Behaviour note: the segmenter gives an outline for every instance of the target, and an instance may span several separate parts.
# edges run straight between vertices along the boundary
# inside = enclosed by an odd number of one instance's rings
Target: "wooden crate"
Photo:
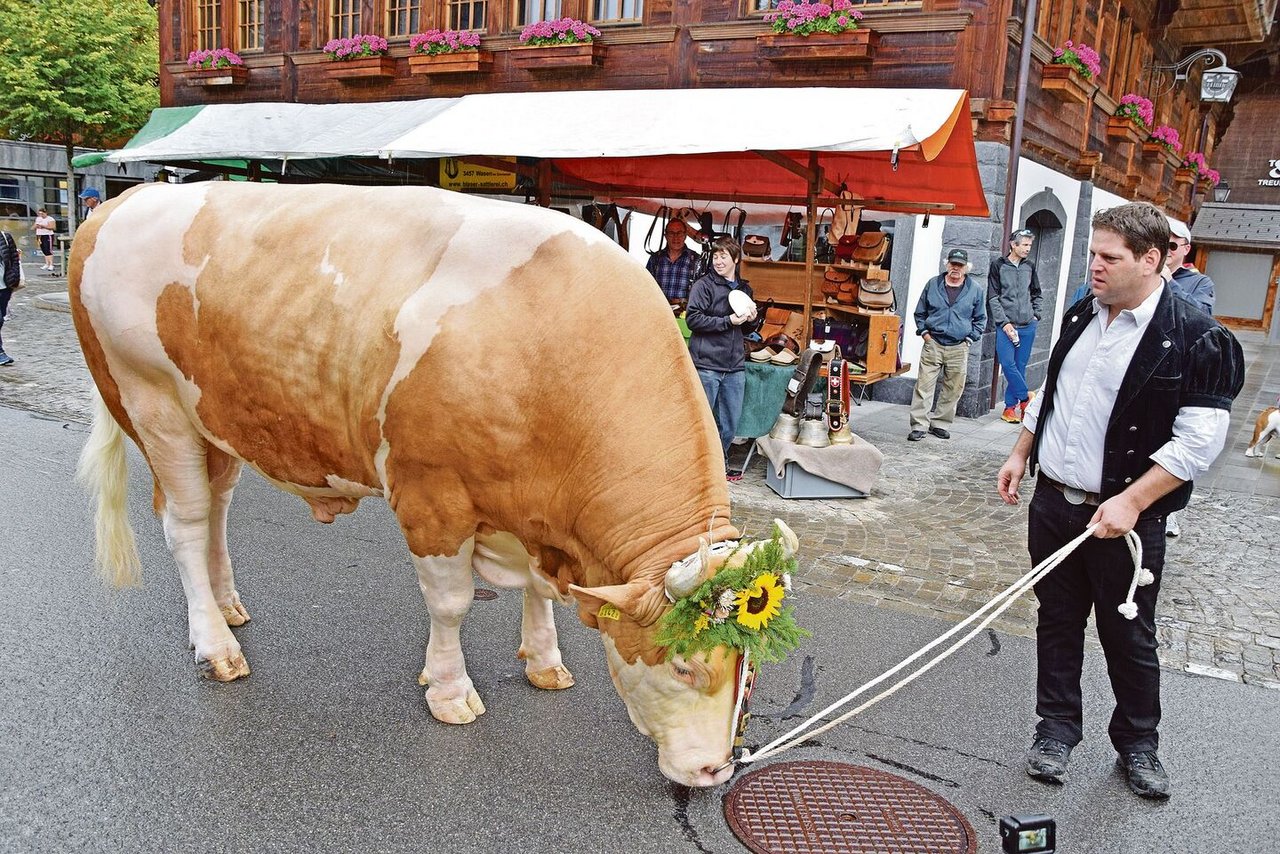
[[[799,262],[760,260],[743,257],[740,267],[742,277],[750,284],[755,299],[759,304],[771,298],[778,303],[803,306],[806,300],[805,263]],[[822,296],[820,288],[815,280],[814,301],[820,301]],[[815,279],[822,277],[822,267],[815,264],[814,271]]]

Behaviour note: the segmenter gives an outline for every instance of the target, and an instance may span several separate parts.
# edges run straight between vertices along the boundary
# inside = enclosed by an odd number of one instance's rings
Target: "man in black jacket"
[[[20,255],[15,241],[8,232],[0,231],[0,329],[2,329],[12,295],[21,285],[23,277],[20,260]],[[4,352],[2,337],[0,340],[0,366],[14,365],[14,360]]]
[[[1204,473],[1225,444],[1231,404],[1244,383],[1244,355],[1231,333],[1199,309],[1173,295],[1160,276],[1169,242],[1168,222],[1155,206],[1139,202],[1101,211],[1094,218],[1090,269],[1093,297],[1067,310],[1061,335],[1050,356],[1045,392],[1028,406],[1017,443],[998,475],[998,491],[1006,504],[1016,504],[1028,463],[1038,480],[1028,519],[1028,549],[1035,565],[1095,524],[1094,534],[1034,587],[1039,603],[1037,634],[1038,668],[1036,737],[1027,755],[1027,774],[1057,784],[1065,779],[1070,751],[1082,738],[1081,678],[1086,620],[1093,609],[1117,704],[1108,729],[1120,766],[1132,791],[1147,798],[1168,798],[1171,783],[1158,757],[1159,677],[1154,616],[1165,551],[1164,516],[1187,505],[1195,477]],[[1144,565],[1155,581],[1136,590],[1136,615],[1117,608],[1127,597],[1134,564],[1123,536],[1132,529],[1141,538]]]

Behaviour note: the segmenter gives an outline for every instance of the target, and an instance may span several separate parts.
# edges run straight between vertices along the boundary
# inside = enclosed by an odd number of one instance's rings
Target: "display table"
[[[869,494],[877,480],[883,461],[883,454],[875,446],[855,435],[853,443],[848,445],[834,445],[824,448],[814,448],[764,437],[756,440],[756,446],[768,459],[773,473],[779,477],[785,475],[788,465],[796,465],[813,477],[807,480],[847,487],[857,493],[838,490],[791,495],[775,487],[783,497],[857,497]]]

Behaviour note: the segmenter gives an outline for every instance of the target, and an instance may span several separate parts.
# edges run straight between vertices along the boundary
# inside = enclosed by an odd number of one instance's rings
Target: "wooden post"
[[[537,191],[537,204],[545,208],[550,206],[551,200],[552,176],[552,164],[550,159],[544,159],[538,162]]]
[[[812,305],[814,300],[813,291],[816,239],[816,220],[817,198],[821,193],[823,184],[821,170],[818,163],[818,156],[816,152],[810,152],[809,161],[809,184],[807,192],[805,279],[805,303],[803,307],[803,319],[804,327],[800,344],[807,346],[812,333]]]

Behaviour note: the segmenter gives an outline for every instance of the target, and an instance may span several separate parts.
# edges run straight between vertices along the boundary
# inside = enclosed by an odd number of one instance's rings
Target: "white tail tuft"
[[[76,477],[96,500],[95,527],[97,569],[103,579],[118,587],[137,586],[141,580],[141,566],[132,529],[129,523],[127,508],[128,469],[124,434],[95,387],[93,391],[94,415],[92,430],[79,458]]]

